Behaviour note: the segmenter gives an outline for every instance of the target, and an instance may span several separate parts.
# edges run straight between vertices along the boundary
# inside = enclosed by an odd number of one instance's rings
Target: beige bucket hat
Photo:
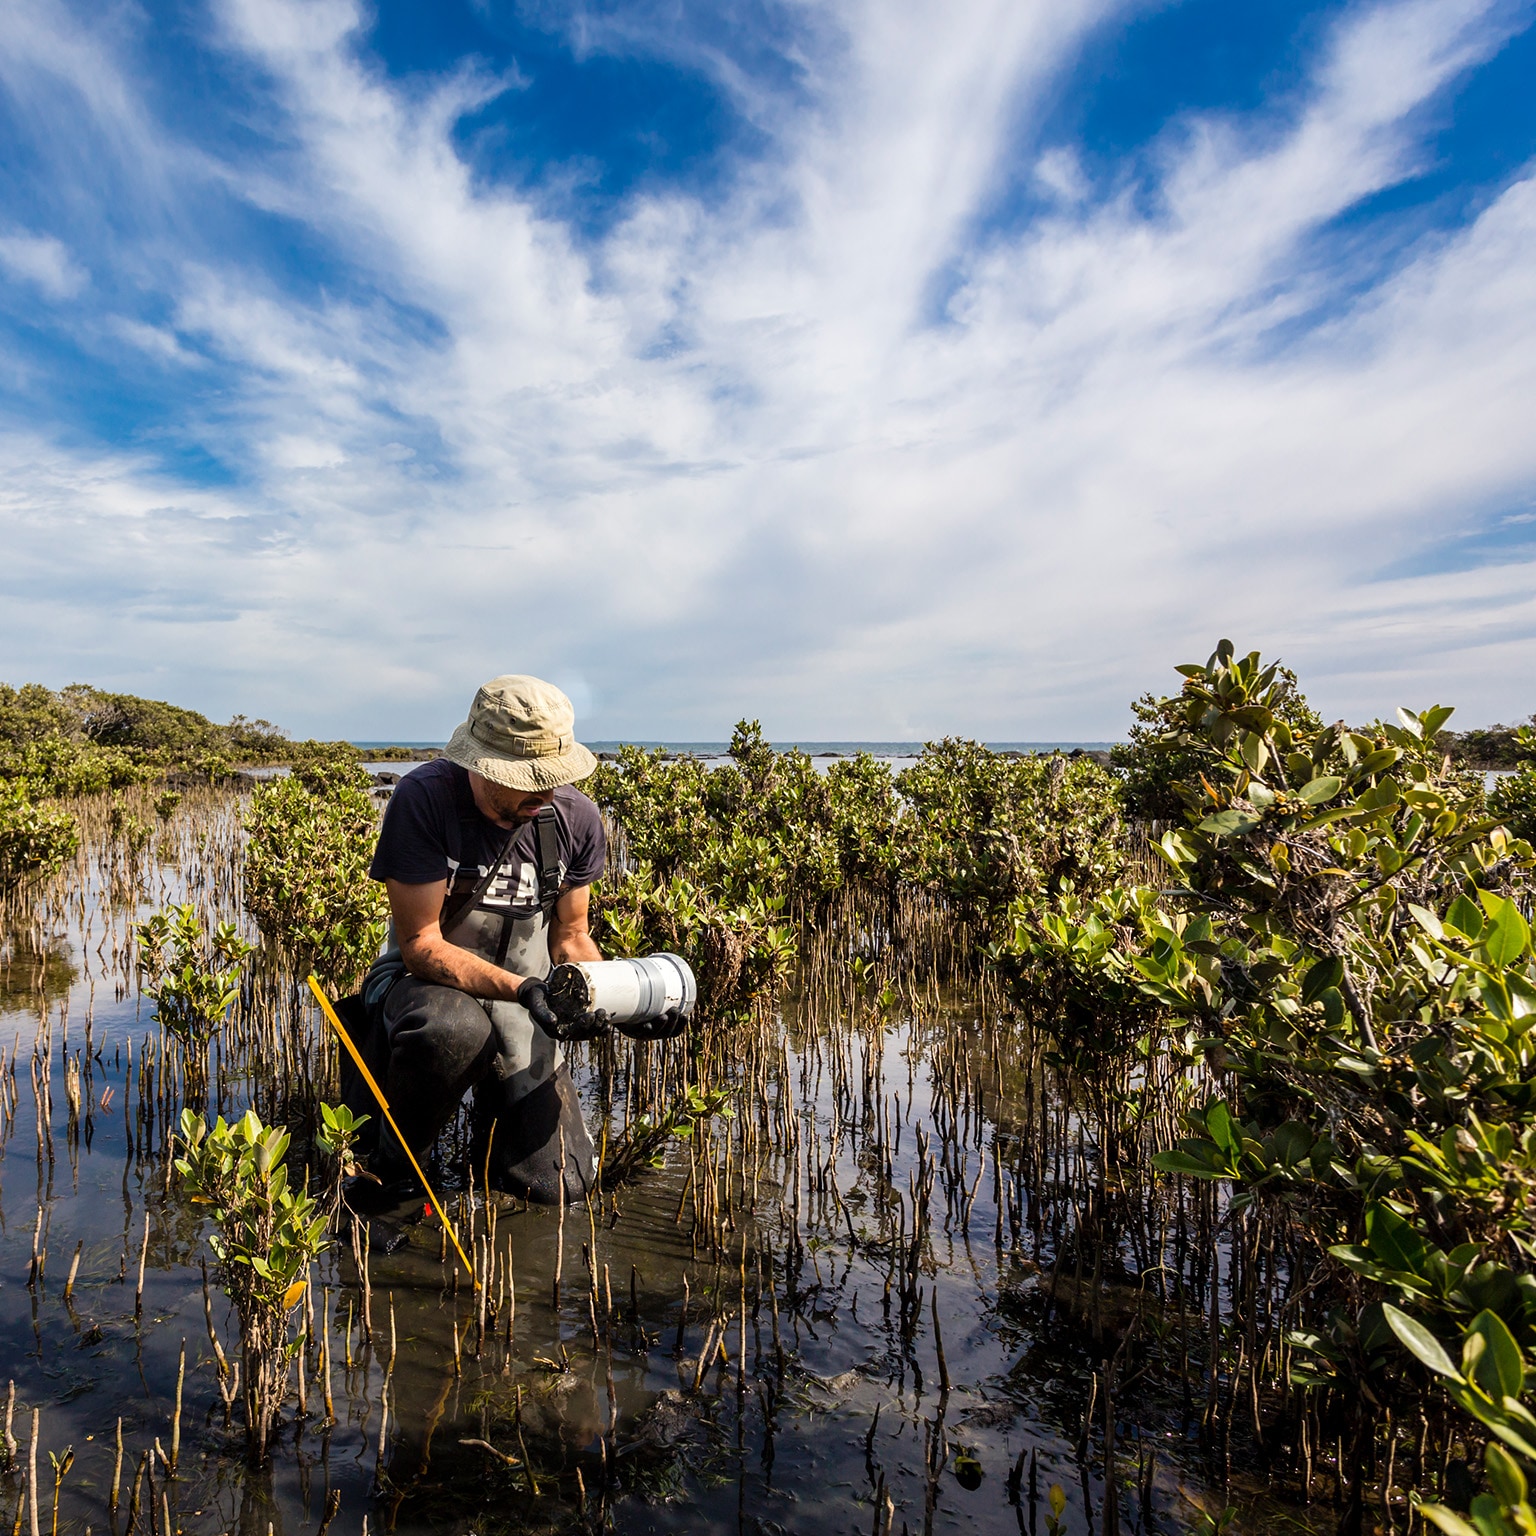
[[[455,730],[443,753],[449,760],[478,773],[498,785],[528,792],[538,792],[582,780],[594,771],[597,760],[589,750],[574,739],[574,709],[567,696],[551,684],[532,676],[504,675],[487,682],[477,692],[467,721]]]

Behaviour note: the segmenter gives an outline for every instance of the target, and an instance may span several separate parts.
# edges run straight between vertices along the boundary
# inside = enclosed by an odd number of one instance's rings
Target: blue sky
[[[1225,636],[1289,659],[1324,712],[1356,718],[1444,700],[1469,724],[1529,715],[1536,630],[1536,14],[1529,3],[1053,0],[556,4],[551,0],[8,1],[0,65],[0,678],[97,682],[336,735],[434,737],[450,729],[478,680],[502,670],[538,671],[567,686],[592,737],[719,738],[744,713],[780,737],[1063,739],[1118,735],[1129,699]]]

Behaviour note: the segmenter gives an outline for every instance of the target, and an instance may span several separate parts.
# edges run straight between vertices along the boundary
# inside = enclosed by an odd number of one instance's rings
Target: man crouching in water
[[[545,982],[553,964],[602,959],[589,933],[589,887],[605,866],[605,838],[598,806],[572,786],[592,773],[597,759],[573,737],[574,711],[563,692],[532,676],[501,676],[479,688],[467,721],[455,731],[442,756],[402,777],[387,807],[370,873],[386,885],[391,913],[389,944],[363,984],[370,1043],[398,1128],[421,1164],[471,1088],[483,1139],[490,1121],[491,1183],[542,1204],[558,1201],[562,1165],[567,1199],[581,1200],[594,1177],[594,1150],[561,1048]],[[399,1141],[385,1127],[371,1165],[379,1183],[356,1193],[377,1210],[399,1204],[419,1190]]]

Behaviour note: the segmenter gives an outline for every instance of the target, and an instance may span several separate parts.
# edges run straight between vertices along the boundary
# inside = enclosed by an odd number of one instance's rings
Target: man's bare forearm
[[[431,940],[419,938],[402,946],[402,957],[409,972],[420,980],[457,989],[473,996],[490,999],[513,1000],[525,977],[497,967],[471,951],[442,939]]]
[[[564,925],[557,922],[551,925],[549,949],[554,963],[589,961],[600,961],[603,957],[585,925]]]

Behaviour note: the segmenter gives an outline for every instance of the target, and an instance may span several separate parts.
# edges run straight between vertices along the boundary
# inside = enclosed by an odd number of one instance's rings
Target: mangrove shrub
[[[1523,1462],[1536,1461],[1529,1386],[1536,1347],[1536,1038],[1536,968],[1522,904],[1536,855],[1485,811],[1480,777],[1453,768],[1437,739],[1451,710],[1437,707],[1354,730],[1286,718],[1292,688],[1280,669],[1223,642],[1206,664],[1183,667],[1183,689],[1156,704],[1166,749],[1197,769],[1182,823],[1160,839],[1171,888],[1102,894],[1082,908],[1020,914],[1009,955],[1022,987],[1037,973],[1109,1013],[1133,1004],[1190,1024],[1223,1091],[1190,1114],[1186,1136],[1155,1159],[1162,1172],[1228,1184],[1233,1206],[1278,1232],[1308,1304],[1289,1337],[1291,1387],[1314,1395],[1340,1433],[1352,1479],[1343,1528],[1360,1529],[1366,1455],[1384,1414],[1404,1425],[1424,1413],[1454,1434],[1491,1435]],[[1487,1461],[1494,1502],[1513,1509],[1518,1480],[1497,1454]]]
[[[0,778],[0,895],[8,894],[22,887],[52,877],[79,848],[79,832],[74,818],[62,810],[37,805],[24,783]]]
[[[793,967],[803,938],[849,900],[886,930],[901,899],[921,894],[984,940],[1001,930],[1011,901],[1076,885],[1094,891],[1118,877],[1124,866],[1118,780],[1092,760],[1008,755],[952,738],[927,746],[915,764],[900,774],[867,753],[836,761],[823,774],[803,751],[775,752],[755,722],[742,721],[730,741],[731,764],[710,769],[704,762],[626,746],[615,762],[602,764],[585,786],[623,831],[622,854],[595,890],[601,942],[622,954],[663,947],[683,952],[699,974],[708,1007],[740,1007],[773,991]]]
[[[369,777],[352,762],[320,757],[293,774],[256,787],[244,822],[249,838],[244,880],[244,902],[261,932],[300,976],[314,972],[337,993],[352,991],[382,947],[389,912],[383,888],[367,875],[377,833],[378,812],[369,792]]]
[[[176,1040],[182,1052],[187,1092],[199,1097],[205,1087],[207,1046],[237,997],[240,968],[252,949],[229,921],[218,924],[210,938],[206,937],[193,905],[174,905],[140,925],[136,930],[139,968],[146,978],[145,992],[155,1002],[155,1018]]]

